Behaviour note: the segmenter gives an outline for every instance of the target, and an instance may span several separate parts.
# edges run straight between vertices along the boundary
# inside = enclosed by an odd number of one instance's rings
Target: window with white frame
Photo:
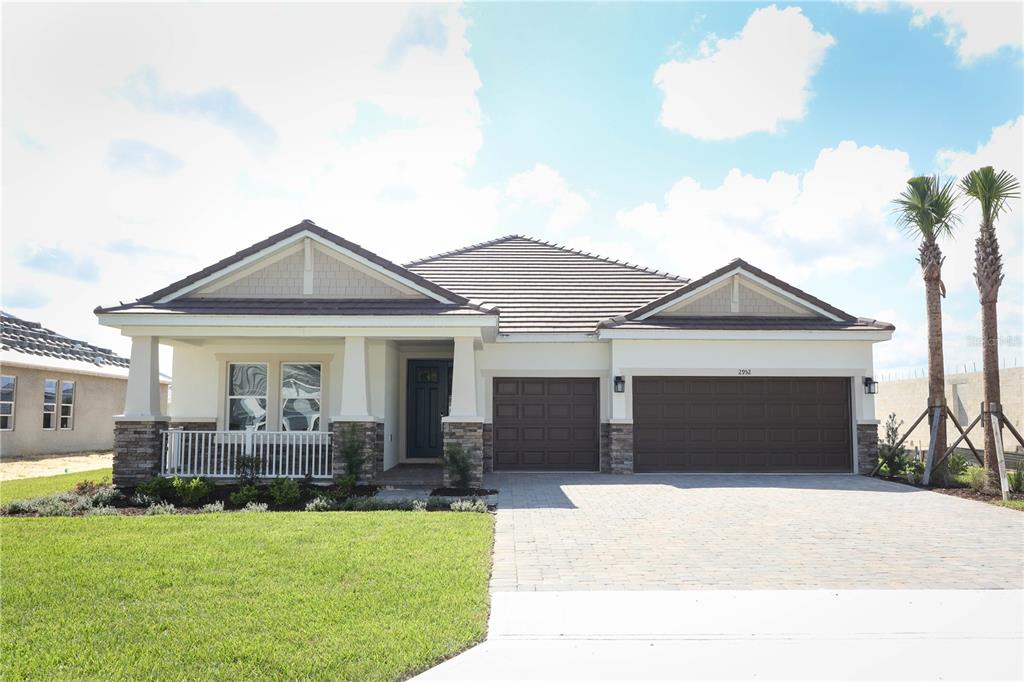
[[[17,378],[14,376],[2,375],[0,378],[0,430],[7,431],[14,429],[14,412],[16,397],[16,388]]]
[[[257,430],[266,430],[267,407],[268,401],[267,389],[268,385],[267,374],[268,365],[264,363],[228,363],[228,430],[246,430],[251,427]]]
[[[58,381],[55,379],[44,379],[43,404],[43,429],[48,430],[55,430],[57,422],[56,409],[57,403]]]
[[[75,387],[75,381],[61,381],[60,410],[59,426],[60,430],[72,430],[74,423],[73,419],[74,415]]]
[[[321,365],[317,363],[282,363],[281,386],[281,426],[283,431],[316,431],[320,430],[321,406]]]

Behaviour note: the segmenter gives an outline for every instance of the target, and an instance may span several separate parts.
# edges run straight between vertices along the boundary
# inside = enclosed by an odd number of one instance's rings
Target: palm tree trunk
[[[984,463],[986,471],[987,487],[990,491],[999,490],[1000,486],[994,435],[991,421],[987,415],[991,403],[1001,404],[1001,399],[998,358],[997,300],[982,301],[983,382],[984,406],[983,414],[984,444]]]
[[[945,393],[941,298],[941,280],[938,274],[939,267],[930,268],[934,273],[926,271],[925,279],[928,334],[928,363],[929,379],[928,386],[929,398],[928,402],[929,412],[928,422],[931,427],[934,416],[934,406],[945,405]],[[940,419],[933,449],[936,459],[946,450],[946,420],[944,414]]]

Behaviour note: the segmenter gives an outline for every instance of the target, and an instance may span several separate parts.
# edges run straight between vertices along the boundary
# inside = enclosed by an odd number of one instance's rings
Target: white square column
[[[127,385],[124,417],[132,419],[162,417],[160,406],[159,338],[154,336],[133,336],[132,341],[129,374]]]
[[[341,390],[340,413],[335,419],[339,421],[370,421],[374,419],[370,412],[368,365],[368,358],[366,338],[358,336],[345,337],[343,360],[343,370]]]
[[[475,350],[475,337],[455,337],[452,382],[452,394],[449,415],[445,420],[454,422],[469,421],[482,421],[478,413]]]

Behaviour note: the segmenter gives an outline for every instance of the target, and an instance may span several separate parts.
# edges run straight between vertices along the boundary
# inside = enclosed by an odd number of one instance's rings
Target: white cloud
[[[755,11],[736,37],[718,39],[712,36],[699,47],[700,57],[685,61],[672,60],[659,66],[654,80],[665,96],[659,121],[666,127],[705,140],[734,139],[753,132],[777,133],[780,123],[804,119],[810,95],[810,79],[817,71],[835,40],[831,35],[818,33],[797,6],[781,10],[773,5]]]
[[[994,53],[1004,48],[1021,48],[1024,43],[1024,6],[1019,2],[929,2],[915,1],[907,3],[915,10],[910,25],[919,28],[926,28],[936,20],[943,25],[945,44],[955,47],[962,63],[969,64],[980,58]]]
[[[295,5],[284,12],[272,5],[115,5],[21,5],[4,12],[3,40],[8,63],[4,78],[3,291],[40,292],[21,313],[68,334],[125,352],[127,343],[114,330],[98,327],[91,311],[96,305],[135,299],[307,217],[397,262],[486,239],[496,231],[505,183],[475,188],[465,181],[482,144],[478,73],[467,52],[466,21],[455,7],[420,9],[394,5]],[[110,146],[118,140],[135,140],[176,160],[173,173],[112,172]],[[58,269],[42,270],[16,255],[58,248],[97,266],[98,278],[69,286]],[[348,135],[368,103],[379,116],[373,136]],[[137,245],[132,254],[107,247],[112,243]],[[154,75],[138,90],[138,73]],[[264,141],[254,153],[252,130]],[[68,103],[74,105],[74,125],[68,125]]]
[[[887,223],[890,200],[912,174],[907,153],[898,150],[861,146],[846,140],[836,147],[821,150],[813,167],[801,175],[777,172],[765,178],[745,174],[739,169],[732,169],[718,187],[704,187],[693,178],[683,177],[666,194],[662,208],[650,203],[617,213],[619,225],[656,242],[655,252],[672,253],[682,272],[702,274],[738,256],[796,282],[816,272],[849,271],[876,262],[879,245],[899,239]]]
[[[551,211],[546,224],[547,230],[562,231],[578,225],[590,210],[589,204],[583,196],[571,190],[563,177],[554,169],[544,164],[537,164],[532,170],[512,176],[506,187],[506,194],[513,205],[537,206]]]

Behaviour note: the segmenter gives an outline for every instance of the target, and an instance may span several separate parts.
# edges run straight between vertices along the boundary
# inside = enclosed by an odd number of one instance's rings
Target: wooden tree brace
[[[977,462],[983,466],[983,460],[975,447],[967,436],[967,434],[961,426],[953,413],[947,406],[946,408],[946,412],[948,416],[952,421],[962,437],[955,442],[958,443],[962,440],[966,441],[966,442]],[[940,461],[936,463],[936,467],[945,459],[946,455],[944,454]]]
[[[922,480],[922,485],[929,486],[931,475],[935,453],[936,442],[939,426],[943,418],[945,406],[937,404],[934,408],[933,420],[932,418],[929,446],[925,458],[925,468]]]
[[[980,413],[969,425],[965,431],[961,431],[962,435],[951,445],[946,450],[940,458],[936,462],[934,466],[937,467],[943,462],[952,454],[956,447],[961,441],[966,439],[968,433],[981,421],[982,416]]]

